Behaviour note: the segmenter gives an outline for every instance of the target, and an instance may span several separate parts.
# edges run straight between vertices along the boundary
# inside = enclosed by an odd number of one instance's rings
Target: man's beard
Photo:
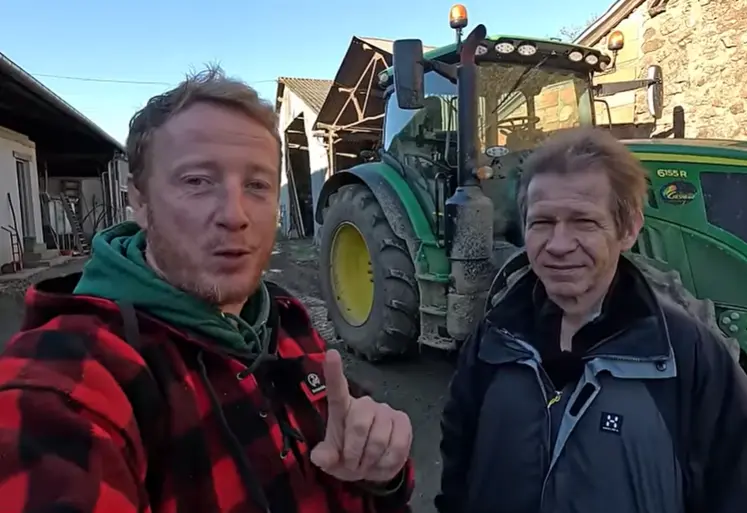
[[[156,271],[168,282],[175,287],[189,294],[200,298],[212,304],[219,305],[242,303],[256,291],[261,276],[257,276],[256,283],[245,283],[244,276],[213,276],[193,257],[200,251],[199,247],[193,252],[182,246],[182,238],[172,239],[166,234],[166,230],[162,227],[149,210],[148,215],[147,244],[147,252],[156,267]]]

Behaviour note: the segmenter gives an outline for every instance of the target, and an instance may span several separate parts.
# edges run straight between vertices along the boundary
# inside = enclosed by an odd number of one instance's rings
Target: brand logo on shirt
[[[324,390],[325,390],[326,386],[324,384],[321,380],[318,374],[314,373],[309,373],[306,378],[306,381],[312,394],[317,394]]]
[[[600,430],[606,432],[617,434],[620,434],[623,422],[623,416],[615,413],[602,412],[601,417],[600,426]]]

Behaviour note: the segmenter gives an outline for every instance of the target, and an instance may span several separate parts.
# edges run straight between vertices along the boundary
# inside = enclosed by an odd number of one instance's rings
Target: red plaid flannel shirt
[[[326,345],[312,327],[304,306],[281,289],[273,287],[274,309],[279,320],[271,356],[252,373],[243,372],[252,363],[216,350],[214,346],[138,312],[137,317],[137,348],[128,340],[126,316],[119,305],[104,299],[69,295],[78,277],[74,275],[45,283],[27,292],[24,329],[10,341],[0,359],[0,510],[4,513],[59,511],[94,513],[331,512],[407,512],[415,478],[409,461],[398,481],[385,491],[354,483],[343,483],[327,475],[310,463],[308,452],[322,438],[326,404],[321,363]]]

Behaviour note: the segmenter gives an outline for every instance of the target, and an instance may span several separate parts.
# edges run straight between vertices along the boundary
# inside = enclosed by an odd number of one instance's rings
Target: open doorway
[[[333,170],[344,170],[372,160],[378,160],[377,149],[378,151],[378,136],[366,134],[350,134],[342,132],[334,142],[333,161]]]
[[[305,133],[304,118],[302,113],[289,125],[286,131],[287,150],[286,157],[286,169],[288,186],[291,228],[291,232],[295,232],[301,237],[313,237],[314,229],[313,200],[309,153],[309,143]]]
[[[21,231],[23,236],[24,246],[26,250],[30,250],[29,245],[33,246],[36,235],[35,219],[33,205],[33,195],[31,183],[31,169],[30,162],[24,159],[16,158],[16,175],[18,190],[19,204],[18,211],[21,223]]]
[[[313,236],[314,229],[313,216],[313,201],[308,151],[297,149],[289,149],[289,168],[293,175],[295,190],[300,211],[300,223],[302,236],[309,237]]]

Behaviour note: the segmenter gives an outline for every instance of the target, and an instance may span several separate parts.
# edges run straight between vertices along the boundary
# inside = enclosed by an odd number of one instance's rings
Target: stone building
[[[679,132],[679,136],[705,138],[747,139],[747,0],[618,0],[600,18],[576,38],[576,43],[606,50],[607,35],[616,30],[622,31],[626,46],[619,52],[614,72],[598,77],[597,82],[645,78],[648,65],[661,65],[664,79],[664,107],[662,119],[656,120],[647,112],[645,91],[626,92],[607,98],[615,131],[626,137],[667,137]],[[606,122],[606,107],[597,109],[599,122]]]

